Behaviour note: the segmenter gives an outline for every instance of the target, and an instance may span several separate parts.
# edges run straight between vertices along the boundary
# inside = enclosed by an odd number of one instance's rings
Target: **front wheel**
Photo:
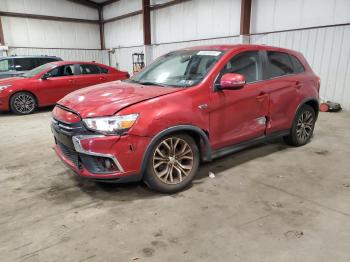
[[[31,94],[27,92],[20,92],[13,95],[10,100],[10,107],[12,111],[16,114],[22,115],[29,114],[34,112],[37,106],[35,97]]]
[[[301,106],[296,115],[289,135],[285,137],[284,138],[286,143],[293,146],[300,146],[304,145],[309,142],[312,136],[314,129],[316,118],[314,109],[310,106],[305,104]]]
[[[192,137],[184,134],[174,134],[160,139],[151,150],[150,158],[148,160],[148,164],[146,173],[144,177],[144,182],[152,189],[164,193],[172,193],[180,191],[190,184],[197,172],[200,160],[198,147]]]

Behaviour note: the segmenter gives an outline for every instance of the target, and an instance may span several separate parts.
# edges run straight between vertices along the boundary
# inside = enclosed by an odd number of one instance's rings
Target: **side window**
[[[27,71],[32,69],[36,67],[35,60],[32,58],[16,58],[14,59],[15,63],[15,70],[18,71]]]
[[[261,73],[261,64],[260,57],[258,51],[247,51],[249,52],[244,52],[234,56],[225,66],[221,72],[220,75],[219,79],[221,79],[221,76],[227,73],[236,73],[244,75],[246,79],[246,83],[254,82],[257,81],[262,80]]]
[[[100,71],[98,66],[90,64],[81,64],[80,67],[81,74],[100,74]]]
[[[293,65],[295,74],[296,73],[301,73],[305,71],[305,69],[301,62],[294,56],[292,55],[290,55],[290,60],[291,58]]]
[[[65,66],[60,66],[50,71],[49,70],[50,77],[58,77],[69,76],[73,76],[74,74],[74,65],[63,65]]]
[[[294,73],[293,66],[292,62],[289,55],[285,53],[270,51],[267,52],[268,66],[268,78],[272,78]]]
[[[99,65],[98,69],[99,68],[101,74],[108,74],[109,70],[107,68],[101,67]]]
[[[8,71],[13,70],[13,60],[11,59],[3,59],[5,60],[0,60],[0,72]]]

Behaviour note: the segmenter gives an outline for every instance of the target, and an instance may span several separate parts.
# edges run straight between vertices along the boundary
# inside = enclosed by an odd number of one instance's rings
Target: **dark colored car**
[[[107,83],[87,88],[74,92],[60,100],[54,109],[52,127],[55,139],[55,149],[59,157],[81,176],[100,181],[111,181],[122,182],[143,180],[150,188],[163,192],[176,192],[189,185],[196,173],[201,161],[209,161],[271,138],[283,137],[288,144],[298,146],[306,144],[312,136],[318,111],[320,80],[314,73],[302,54],[291,50],[266,46],[252,45],[221,45],[189,48],[164,55],[128,81]]]
[[[42,65],[20,76],[4,79],[0,79],[0,111],[6,111],[10,110],[17,114],[30,114],[38,107],[52,105],[69,93],[76,90],[89,86],[112,81],[125,79],[129,78],[129,74],[111,67],[102,64],[90,62],[59,61]]]
[[[62,61],[62,59],[58,57],[52,56],[12,56],[8,57],[0,57],[0,78],[5,78],[17,76],[22,74],[44,64],[56,61]]]

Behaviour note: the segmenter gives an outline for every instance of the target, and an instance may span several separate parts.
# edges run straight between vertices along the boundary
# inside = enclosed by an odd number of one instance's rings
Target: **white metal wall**
[[[105,64],[109,64],[108,52],[105,50],[92,50],[80,49],[82,50],[77,49],[71,50],[73,49],[54,49],[22,48],[10,48],[7,55],[41,55],[56,56],[62,58],[63,60],[78,61],[94,61]]]
[[[295,0],[291,1],[285,0],[253,0],[252,3],[251,30],[252,33],[258,33],[292,29],[327,25],[347,23],[350,21],[350,0]]]
[[[104,20],[105,19],[110,19],[110,18],[119,16],[133,12],[138,11],[142,9],[142,0],[120,0],[120,1],[104,6],[103,11]]]
[[[53,16],[65,17],[86,19],[97,20],[98,18],[98,14],[97,10],[92,8],[86,7],[76,3],[64,0],[0,0],[0,10],[5,12],[24,13]]]
[[[155,59],[160,56],[174,50],[182,49],[187,47],[196,46],[208,45],[225,44],[236,44],[240,43],[240,37],[235,37],[219,38],[207,40],[192,41],[186,42],[182,42],[167,44],[153,45],[153,50],[152,55],[153,59]]]
[[[143,32],[142,15],[138,15],[105,24],[104,30],[105,34],[105,44],[107,49],[112,49],[115,51],[110,54],[111,60],[111,65],[117,67],[122,70],[128,71],[129,73],[133,73],[132,60],[132,54],[137,53],[144,52],[143,39]],[[142,8],[142,0],[121,0],[103,7],[103,11],[104,19],[108,19],[141,10]]]
[[[145,51],[144,46],[137,46],[137,47],[117,48],[113,54],[111,54],[111,66],[116,67],[121,70],[126,71],[128,71],[131,75],[133,71],[132,60],[132,54],[135,53],[141,53],[141,52],[145,53]]]
[[[193,1],[186,2],[172,6],[155,10],[151,13],[152,29],[152,40],[154,44],[201,39],[220,37],[239,35],[240,21],[240,0],[191,0]],[[157,0],[156,3],[161,2]]]
[[[97,24],[93,24],[53,21],[12,17],[2,17],[2,22],[5,40],[5,44],[9,46],[26,47],[70,48],[95,49],[100,48],[99,28]],[[23,13],[64,17],[95,20],[98,20],[98,12],[96,9],[87,7],[65,0],[0,0],[0,11],[8,12]]]
[[[127,47],[141,45],[143,44],[143,33],[142,16],[138,15],[134,16],[120,20],[114,22],[106,23],[104,28],[105,36],[105,42],[106,48]]]
[[[21,18],[9,17],[2,17],[2,22],[5,40],[5,44],[9,46],[24,47],[36,47],[59,48],[76,48],[95,49],[100,48],[100,44],[99,29],[98,25],[94,24],[63,22]]]

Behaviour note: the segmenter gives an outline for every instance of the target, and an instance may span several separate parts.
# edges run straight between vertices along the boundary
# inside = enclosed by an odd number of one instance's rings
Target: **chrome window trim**
[[[75,149],[77,152],[82,153],[88,155],[103,157],[106,157],[112,159],[115,164],[120,172],[124,172],[124,170],[119,162],[115,156],[111,154],[106,154],[89,151],[86,150],[82,147],[81,142],[82,140],[94,138],[105,137],[104,135],[78,135],[72,137],[72,141]]]

